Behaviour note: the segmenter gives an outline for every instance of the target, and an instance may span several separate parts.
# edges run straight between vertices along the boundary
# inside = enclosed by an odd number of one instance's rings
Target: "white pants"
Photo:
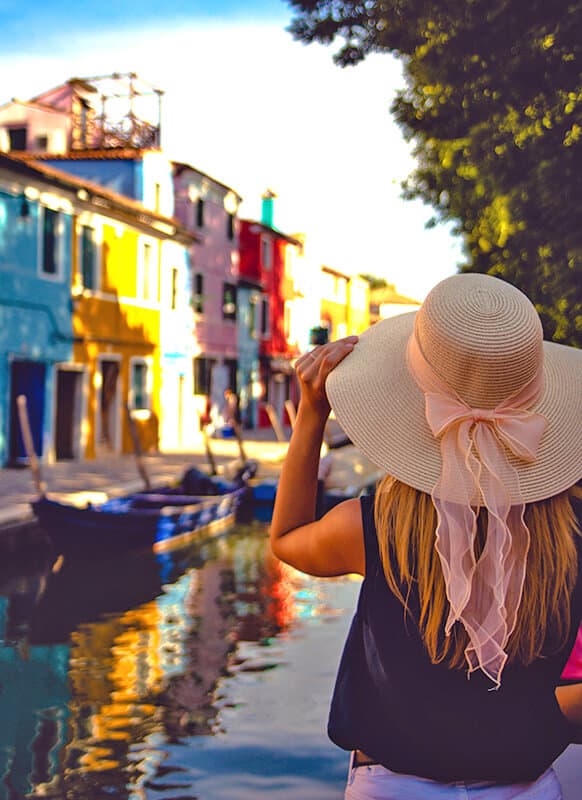
[[[503,784],[469,781],[465,782],[443,783],[410,775],[406,775],[393,772],[380,765],[362,765],[354,768],[352,754],[344,800],[562,800],[562,791],[554,770],[550,768],[533,783]]]

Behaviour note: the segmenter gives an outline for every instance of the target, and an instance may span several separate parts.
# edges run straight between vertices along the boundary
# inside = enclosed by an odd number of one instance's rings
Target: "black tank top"
[[[366,573],[340,664],[330,708],[328,735],[335,744],[347,750],[358,749],[393,771],[445,782],[464,781],[526,782],[537,779],[569,744],[574,730],[561,712],[553,693],[574,643],[582,613],[582,540],[577,537],[579,560],[578,579],[572,600],[571,631],[567,644],[559,653],[539,658],[528,666],[506,664],[500,689],[491,691],[492,683],[479,669],[468,678],[465,669],[449,669],[445,664],[432,665],[417,628],[418,601],[411,597],[411,614],[405,616],[403,606],[389,588],[385,580],[376,537],[372,496],[361,498],[366,558]],[[582,517],[582,502],[574,505],[579,521]]]

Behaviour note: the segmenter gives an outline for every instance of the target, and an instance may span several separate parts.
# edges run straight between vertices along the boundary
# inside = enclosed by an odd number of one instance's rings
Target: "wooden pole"
[[[288,415],[290,423],[292,430],[295,426],[296,418],[296,411],[294,403],[290,399],[286,400],[284,405]]]
[[[276,437],[279,442],[286,442],[287,440],[281,424],[273,407],[270,403],[265,403],[264,406],[276,436]]]
[[[39,462],[35,450],[29,420],[27,408],[27,399],[25,395],[19,395],[17,398],[17,408],[21,432],[26,452],[28,457],[33,478],[37,492],[42,498],[47,490],[42,480]]]
[[[142,478],[146,491],[151,491],[151,482],[143,460],[137,427],[133,418],[129,404],[126,404],[126,410],[129,428],[132,440],[137,468],[141,478]]]
[[[207,424],[202,426],[202,431],[206,452],[207,457],[210,467],[210,475],[214,476],[218,474],[216,463],[210,445],[210,438],[208,432],[208,428]]]
[[[242,432],[242,428],[239,422],[233,420],[232,425],[238,445],[239,449],[240,456],[243,467],[247,462],[247,457],[244,448],[243,443]]]

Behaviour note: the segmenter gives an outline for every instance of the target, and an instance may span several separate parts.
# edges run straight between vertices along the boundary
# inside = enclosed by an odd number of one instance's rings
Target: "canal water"
[[[0,568],[0,800],[46,797],[73,800],[279,800],[330,800],[342,798],[348,757],[326,738],[326,718],[336,670],[359,587],[358,580],[309,578],[271,558],[264,524],[235,527],[227,536],[169,555],[142,553],[111,559],[68,559],[48,550],[27,554],[22,563]]]
[[[326,738],[326,720],[335,673],[359,589],[359,580],[310,578],[271,558],[264,524],[232,528],[228,535],[170,555],[134,554],[114,559],[65,559],[46,549],[27,554],[20,563],[0,564],[0,800],[23,800],[40,797],[70,800],[342,800],[348,756]],[[573,744],[556,763],[566,800],[582,798],[582,747]]]

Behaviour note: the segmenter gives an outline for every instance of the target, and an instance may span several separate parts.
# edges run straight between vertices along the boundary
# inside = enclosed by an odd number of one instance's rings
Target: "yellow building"
[[[351,276],[348,283],[348,308],[347,335],[357,335],[361,333],[370,326],[370,287],[369,283],[366,279],[359,276]]]
[[[369,285],[366,280],[358,276],[351,276],[326,266],[322,266],[320,282],[321,302],[321,326],[328,330],[328,340],[332,341],[346,336],[360,333],[369,326]]]
[[[132,442],[126,406],[127,402],[139,429],[141,446],[146,450],[157,448],[160,386],[159,310],[157,306],[156,263],[159,259],[159,243],[156,237],[146,237],[151,250],[150,263],[145,262],[147,251],[143,234],[132,226],[106,220],[100,215],[85,214],[77,218],[77,268],[73,290],[75,308],[73,317],[74,341],[74,362],[84,364],[88,372],[85,456],[91,458],[105,451],[118,452],[132,452]]]
[[[104,216],[101,208],[99,214],[82,214],[76,219],[77,266],[73,290],[76,299],[73,320],[75,338],[74,359],[86,365],[90,377],[87,395],[87,439],[86,456],[90,458],[104,452],[131,452],[135,446],[132,433],[136,432],[143,450],[156,450],[159,446],[161,413],[160,402],[163,381],[171,378],[162,369],[161,305],[172,307],[189,302],[187,292],[182,291],[177,298],[177,288],[187,283],[188,261],[186,246],[176,249],[176,223],[140,209],[125,209],[113,219]],[[193,320],[184,343],[193,342]],[[191,243],[192,237],[181,231],[183,245]],[[166,281],[171,284],[169,298],[163,288]],[[171,253],[170,264],[166,263],[168,249]]]
[[[347,305],[349,276],[326,266],[322,266],[320,283],[321,299],[321,305],[320,314],[322,327],[327,329],[328,340],[332,341],[347,336],[348,314]]]
[[[373,324],[383,319],[418,310],[421,304],[418,300],[399,294],[393,284],[386,284],[388,285],[370,291],[370,323]]]

